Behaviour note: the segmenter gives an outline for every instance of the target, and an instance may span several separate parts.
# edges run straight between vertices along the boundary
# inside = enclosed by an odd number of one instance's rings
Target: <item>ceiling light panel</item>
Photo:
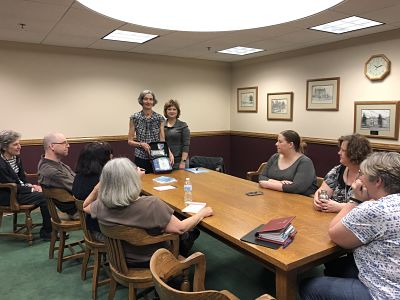
[[[309,16],[325,10],[344,1],[342,0],[283,0],[277,1],[255,0],[246,0],[245,5],[242,1],[220,0],[203,0],[198,2],[179,0],[149,0],[143,1],[121,0],[76,0],[89,8],[101,14],[126,22],[149,27],[165,29],[169,30],[202,32],[203,31],[229,31],[256,28],[279,24],[295,20]],[[249,10],[244,10],[245,6]]]
[[[159,35],[146,34],[142,33],[134,32],[119,30],[115,30],[103,38],[103,39],[108,40],[120,41],[136,43],[141,43],[141,44],[146,42],[157,37]]]
[[[328,23],[317,26],[310,28],[310,29],[327,32],[338,34],[344,33],[357,30],[383,25],[383,23],[367,19],[361,18],[356,16],[352,16],[347,18]]]
[[[235,47],[218,51],[216,52],[226,54],[241,55],[245,55],[260,52],[265,50],[261,49],[251,48],[238,46],[236,47]]]

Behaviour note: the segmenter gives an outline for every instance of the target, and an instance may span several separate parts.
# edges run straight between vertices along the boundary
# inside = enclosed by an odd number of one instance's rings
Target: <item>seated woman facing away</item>
[[[280,133],[276,145],[277,149],[277,153],[272,156],[268,161],[266,167],[263,172],[259,177],[259,183],[261,187],[274,190],[292,193],[307,195],[313,194],[317,189],[315,170],[312,161],[308,157],[303,154],[306,144],[302,142],[298,133],[292,130],[287,130]]]
[[[400,154],[393,152],[375,152],[360,164],[361,176],[352,184],[353,196],[332,221],[329,227],[329,235],[333,242],[346,249],[354,249],[354,263],[345,265],[342,270],[343,276],[331,277],[319,277],[305,280],[301,285],[300,292],[302,299],[400,299],[400,178]],[[349,277],[351,269],[356,270],[354,277]]]
[[[91,214],[92,218],[97,218],[100,223],[106,225],[123,225],[141,228],[147,230],[151,230],[152,235],[156,229],[161,234],[162,232],[183,234],[191,229],[196,225],[204,218],[212,215],[213,211],[210,207],[205,207],[194,215],[184,220],[180,220],[173,215],[173,209],[157,197],[153,196],[139,196],[141,191],[141,183],[140,176],[136,167],[128,158],[117,158],[107,162],[103,169],[99,183],[84,203],[84,211]],[[133,267],[147,267],[152,255],[158,248],[162,248],[164,244],[158,245],[141,246],[140,248],[128,245],[125,249],[125,255],[128,266]]]
[[[352,194],[351,184],[359,177],[359,165],[372,151],[369,141],[364,137],[358,134],[353,134],[340,137],[338,141],[339,143],[339,153],[340,163],[327,173],[321,186],[314,195],[314,208],[319,211],[328,212],[337,212],[341,210],[349,200],[349,198]],[[325,201],[320,201],[319,196],[321,190],[325,190],[331,200]]]
[[[113,150],[108,142],[94,142],[86,145],[85,146],[80,153],[76,168],[76,175],[73,182],[72,193],[76,199],[84,201],[87,198],[99,181],[102,170],[104,166],[112,157]],[[97,220],[90,217],[90,215],[86,215],[86,222],[88,229],[92,234],[95,239],[102,241],[104,238],[100,231],[100,229]]]

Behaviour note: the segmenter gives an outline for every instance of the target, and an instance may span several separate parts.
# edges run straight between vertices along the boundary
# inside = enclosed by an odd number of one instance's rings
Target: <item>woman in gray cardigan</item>
[[[317,184],[315,171],[312,160],[303,154],[306,145],[301,139],[297,132],[291,130],[287,130],[280,133],[276,144],[277,152],[268,160],[267,165],[263,172],[259,177],[259,184],[263,188],[292,193],[307,195],[311,195],[318,189]]]
[[[188,156],[190,141],[190,131],[187,124],[184,122],[179,120],[180,112],[181,112],[179,104],[176,100],[170,100],[164,104],[164,115],[167,119],[164,126],[165,138],[168,145],[174,157],[174,162],[173,169],[183,169],[188,167]]]

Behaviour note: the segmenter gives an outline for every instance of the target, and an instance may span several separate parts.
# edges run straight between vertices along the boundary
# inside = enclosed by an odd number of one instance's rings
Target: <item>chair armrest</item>
[[[0,188],[6,188],[10,190],[10,202],[9,206],[10,206],[12,211],[18,211],[19,209],[19,205],[17,201],[17,184],[15,183],[0,183]]]
[[[225,295],[228,299],[233,300],[237,300],[241,299],[237,297],[233,294],[227,290],[223,290],[221,291],[220,292],[220,293]]]
[[[246,174],[246,179],[252,181],[253,181],[253,177],[257,176],[260,174],[256,171],[248,171]]]

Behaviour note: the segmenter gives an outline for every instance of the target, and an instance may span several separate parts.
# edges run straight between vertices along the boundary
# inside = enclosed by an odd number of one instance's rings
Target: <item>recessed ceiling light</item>
[[[103,39],[108,40],[122,41],[127,42],[140,43],[144,43],[148,41],[157,37],[158,37],[158,35],[146,34],[142,33],[134,32],[119,30],[115,30],[103,38]]]
[[[250,48],[238,46],[236,47],[218,51],[217,52],[225,54],[241,55],[245,55],[254,53],[264,51],[263,49]]]
[[[279,24],[310,16],[325,10],[342,2],[344,0],[283,0],[277,1],[255,0],[246,0],[244,5],[243,1],[221,0],[202,0],[197,2],[177,0],[149,0],[143,1],[121,0],[78,0],[78,2],[99,13],[122,21],[139,25],[170,30],[191,31],[229,31],[256,28]]]
[[[347,18],[328,23],[317,26],[310,28],[311,29],[327,32],[338,34],[344,33],[348,32],[362,29],[377,26],[385,24],[383,23],[355,16]]]

